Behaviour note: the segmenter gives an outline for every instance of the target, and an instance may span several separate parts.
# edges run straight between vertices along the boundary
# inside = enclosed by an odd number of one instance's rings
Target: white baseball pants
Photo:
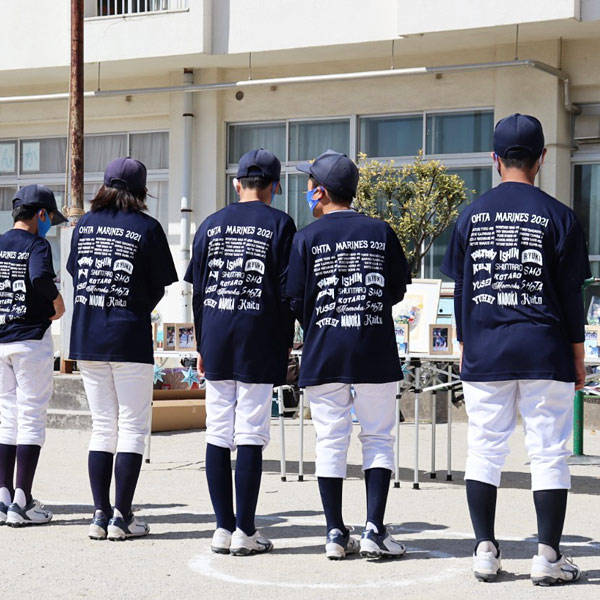
[[[351,409],[353,405],[361,427],[359,438],[362,444],[363,462],[363,470],[374,468],[394,469],[393,430],[395,423],[395,402],[397,382],[378,384],[357,384],[331,383],[307,387],[305,391],[310,403],[311,414],[316,434],[316,477],[345,478],[347,469],[347,454],[352,431]],[[354,387],[354,399],[351,393],[351,387]]]
[[[148,433],[150,425],[154,365],[138,363],[88,361],[78,361],[93,421],[89,451],[118,452],[144,454],[145,438]]]
[[[206,439],[207,443],[232,450],[241,445],[256,445],[266,447],[271,439],[269,430],[273,392],[273,386],[269,384],[253,384],[232,380],[206,380]]]
[[[488,382],[463,382],[464,394],[468,419],[468,455],[464,479],[476,480],[496,486],[500,485],[502,467],[509,452],[508,440],[516,425],[518,408],[521,414],[525,433],[525,443],[531,463],[532,490],[570,489],[570,473],[566,459],[572,454],[566,446],[572,431],[574,384],[549,380],[512,380]]]
[[[46,417],[48,404],[52,395],[53,387],[53,343],[49,327],[41,340],[32,340],[4,343],[0,343],[0,443],[10,445],[43,445],[45,440]]]

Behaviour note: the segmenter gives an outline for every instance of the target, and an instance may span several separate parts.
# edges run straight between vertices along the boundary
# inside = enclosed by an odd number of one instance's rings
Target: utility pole
[[[71,0],[71,45],[69,99],[68,147],[70,160],[66,168],[70,170],[70,195],[68,184],[65,190],[65,197],[67,201],[66,216],[70,218],[71,227],[61,227],[61,289],[67,311],[61,320],[61,354],[60,369],[63,374],[72,372],[73,363],[67,360],[68,356],[73,305],[73,287],[70,275],[66,269],[66,262],[69,254],[73,230],[78,220],[84,213],[83,207],[84,191],[84,110],[83,93],[84,79],[83,75],[84,63],[84,29],[83,25],[84,7],[84,0]]]
[[[84,103],[83,99],[84,73],[84,30],[83,26],[84,6],[84,0],[71,0],[71,51],[70,74],[69,123],[70,167],[70,182],[71,198],[69,214],[74,223],[84,214],[83,208],[84,188],[84,155],[83,151],[84,133]]]

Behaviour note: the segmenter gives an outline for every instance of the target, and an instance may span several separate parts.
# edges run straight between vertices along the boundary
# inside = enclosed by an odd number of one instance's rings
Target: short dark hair
[[[272,184],[273,180],[268,179],[264,177],[256,176],[250,177],[243,177],[239,178],[240,184],[243,189],[257,189],[261,191],[264,190]]]
[[[325,188],[331,200],[334,204],[351,205],[353,200],[353,196],[342,196],[338,194],[333,193],[325,186],[316,180],[313,175],[309,175],[309,180],[312,181],[315,186],[320,186]]]
[[[537,161],[541,157],[534,157],[530,155],[525,156],[527,157],[519,158],[500,158],[505,168],[514,168],[522,170],[531,170]]]
[[[28,221],[32,219],[42,207],[38,207],[29,205],[23,205],[14,209],[12,212],[13,223],[16,223],[20,221]]]
[[[146,189],[134,193],[127,190],[103,185],[99,190],[91,202],[91,210],[94,212],[104,209],[109,209],[127,212],[141,212],[147,210],[146,200],[147,194]]]

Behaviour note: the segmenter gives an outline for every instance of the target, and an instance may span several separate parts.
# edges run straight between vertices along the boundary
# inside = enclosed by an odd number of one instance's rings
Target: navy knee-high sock
[[[318,484],[326,520],[326,525],[328,533],[332,529],[336,528],[341,530],[345,534],[349,533],[344,524],[342,513],[342,504],[343,478],[318,477]]]
[[[112,515],[112,509],[110,501],[110,487],[112,478],[113,464],[113,454],[109,452],[99,451],[90,451],[88,454],[88,471],[94,504],[94,509],[103,511],[106,516],[110,518]]]
[[[474,480],[466,480],[466,488],[468,504],[472,523],[474,529],[476,540],[476,546],[483,541],[490,541],[498,547],[494,532],[497,491],[497,487],[486,483]]]
[[[250,536],[255,533],[255,518],[262,473],[262,446],[254,445],[240,445],[237,449],[235,476],[236,500],[236,526]]]
[[[566,512],[568,492],[566,489],[553,489],[549,490],[533,491],[538,527],[538,542],[552,547],[559,557],[560,553],[559,547],[563,529]]]
[[[17,445],[0,444],[0,488],[6,488],[10,491],[11,499],[14,495],[14,474],[16,459]]]
[[[367,522],[370,522],[377,527],[378,533],[382,534],[385,528],[384,523],[384,517],[387,501],[391,475],[391,470],[382,468],[372,468],[365,470],[365,482],[367,498]]]
[[[230,449],[217,446],[209,443],[206,448],[206,471],[209,493],[215,514],[217,523],[217,528],[222,528],[232,532],[236,529],[236,520],[233,509],[232,467],[231,466],[231,453]]]
[[[40,445],[17,445],[16,458],[16,478],[15,489],[21,489],[25,493],[27,505],[32,501],[31,491],[41,449]]]
[[[116,494],[115,503],[115,508],[119,510],[125,519],[130,515],[133,498],[137,484],[143,458],[142,454],[132,453],[117,453],[115,463],[115,490]]]

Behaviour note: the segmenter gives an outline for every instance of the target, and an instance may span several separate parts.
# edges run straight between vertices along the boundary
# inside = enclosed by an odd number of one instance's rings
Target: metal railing
[[[188,0],[97,0],[97,16],[114,16],[132,14],[140,14],[152,12],[182,9],[188,8]]]

